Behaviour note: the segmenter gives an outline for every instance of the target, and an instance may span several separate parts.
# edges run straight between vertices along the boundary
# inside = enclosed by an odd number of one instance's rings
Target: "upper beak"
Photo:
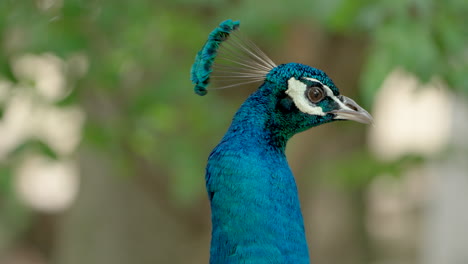
[[[336,110],[331,111],[330,113],[334,113],[336,115],[333,119],[340,119],[356,121],[362,123],[367,124],[371,124],[373,123],[373,119],[371,115],[364,109],[360,106],[353,100],[345,96],[342,96],[342,101],[343,105],[340,104],[341,108]]]

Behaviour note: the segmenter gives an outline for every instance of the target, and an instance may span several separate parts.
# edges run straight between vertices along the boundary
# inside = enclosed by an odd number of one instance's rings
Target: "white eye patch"
[[[293,77],[288,80],[288,89],[286,92],[292,99],[296,106],[301,112],[313,115],[325,116],[326,114],[321,107],[316,105],[309,101],[305,94],[307,86],[306,84],[298,80]],[[330,88],[318,80],[313,78],[305,78],[305,79],[316,82],[322,84],[322,85],[327,96],[333,99],[343,109],[350,109],[345,105],[335,96]]]
[[[305,94],[307,86],[306,84],[298,80],[293,77],[288,80],[288,90],[286,90],[286,94],[288,94],[292,99],[297,108],[302,112],[307,114],[314,115],[324,116],[325,114],[320,106],[318,106],[312,103],[306,98]],[[315,81],[317,80],[312,80]]]

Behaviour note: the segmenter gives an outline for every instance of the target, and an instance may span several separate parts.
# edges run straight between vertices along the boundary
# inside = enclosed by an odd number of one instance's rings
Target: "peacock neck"
[[[309,263],[308,250],[305,235],[302,215],[295,182],[284,153],[286,142],[290,135],[275,131],[275,123],[271,113],[274,108],[265,93],[260,89],[248,98],[236,114],[228,131],[220,143],[213,151],[209,158],[206,177],[206,182],[211,204],[213,224],[210,263]]]

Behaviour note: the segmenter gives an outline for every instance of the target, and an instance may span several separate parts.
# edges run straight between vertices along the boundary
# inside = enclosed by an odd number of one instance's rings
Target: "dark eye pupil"
[[[313,97],[316,98],[318,98],[320,95],[320,93],[318,89],[314,89],[313,93]]]
[[[309,100],[315,103],[323,99],[324,95],[323,90],[321,88],[317,87],[313,87],[309,90],[308,94]]]

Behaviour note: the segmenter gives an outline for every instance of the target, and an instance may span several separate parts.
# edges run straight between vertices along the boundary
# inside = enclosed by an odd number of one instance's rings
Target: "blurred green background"
[[[468,264],[468,190],[467,92],[468,85],[468,2],[464,0],[369,0],[291,1],[151,0],[0,0],[0,264],[208,263],[211,214],[204,188],[204,169],[207,157],[226,130],[235,111],[256,86],[214,91],[202,98],[194,94],[189,74],[195,55],[213,28],[228,17],[240,21],[242,30],[277,63],[300,62],[322,69],[330,75],[342,92],[370,110],[376,120],[374,127],[345,122],[329,124],[297,135],[289,143],[287,154],[298,184],[313,263],[382,264]]]

